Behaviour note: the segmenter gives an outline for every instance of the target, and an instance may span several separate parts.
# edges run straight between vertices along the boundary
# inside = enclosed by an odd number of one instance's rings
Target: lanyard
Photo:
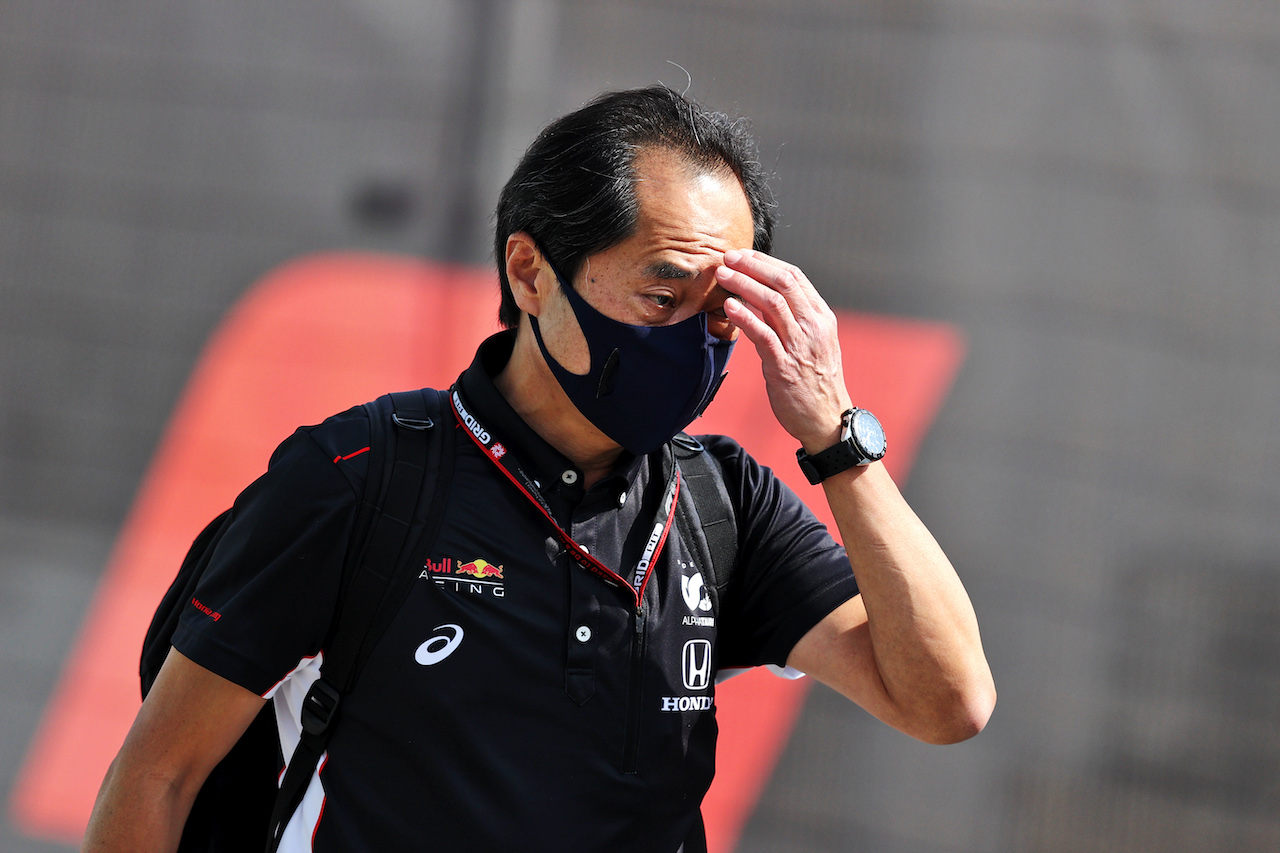
[[[633,594],[637,608],[641,606],[644,588],[664,546],[674,518],[681,482],[678,465],[671,464],[665,491],[642,555],[629,582],[591,555],[568,534],[556,520],[537,483],[520,464],[508,448],[468,410],[456,385],[450,392],[455,418],[484,454],[537,509],[548,522],[573,560],[580,566],[613,585],[628,589]]]

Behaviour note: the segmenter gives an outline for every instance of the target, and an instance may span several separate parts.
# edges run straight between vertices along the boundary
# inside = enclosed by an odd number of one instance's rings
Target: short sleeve
[[[349,460],[341,458],[344,448],[367,447],[368,424],[348,414],[318,427],[299,429],[276,450],[266,473],[243,491],[233,506],[231,523],[219,541],[193,598],[185,604],[172,643],[181,653],[203,667],[258,694],[266,695],[308,657],[318,654],[332,623],[341,584],[342,567],[359,502],[363,473],[365,459],[358,453]]]
[[[737,517],[739,540],[737,562],[731,583],[720,604],[720,668],[784,664],[794,645],[830,612],[859,593],[844,547],[835,542],[827,528],[787,485],[768,468],[761,465],[734,441],[722,436],[698,437],[719,462]]]

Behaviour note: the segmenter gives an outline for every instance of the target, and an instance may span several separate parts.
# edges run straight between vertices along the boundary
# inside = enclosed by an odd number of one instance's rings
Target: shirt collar
[[[495,384],[496,377],[505,367],[514,349],[515,333],[512,329],[494,334],[481,343],[471,364],[460,376],[457,386],[467,405],[496,436],[515,452],[517,458],[525,465],[543,490],[555,488],[576,503],[583,495],[581,470],[525,423],[510,405]],[[625,493],[641,470],[644,460],[625,452],[616,470],[593,486],[592,492]]]

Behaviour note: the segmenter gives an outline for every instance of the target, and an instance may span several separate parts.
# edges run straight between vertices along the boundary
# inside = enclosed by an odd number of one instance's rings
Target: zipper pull
[[[640,635],[644,633],[646,618],[645,611],[641,608],[637,608],[636,612],[635,629],[636,634]]]

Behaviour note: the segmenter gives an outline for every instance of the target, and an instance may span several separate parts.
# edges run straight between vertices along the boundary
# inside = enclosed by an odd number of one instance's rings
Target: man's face
[[[636,157],[638,216],[635,234],[620,243],[585,259],[573,283],[577,292],[592,306],[609,318],[633,325],[666,325],[680,322],[703,310],[709,313],[709,331],[723,339],[732,339],[738,330],[724,318],[723,303],[727,293],[713,280],[726,250],[752,247],[754,231],[749,203],[738,179],[726,169],[707,174],[694,171],[679,155],[664,149],[649,149]],[[580,375],[589,371],[588,348],[565,297],[557,294],[540,318],[549,351],[564,368]]]

